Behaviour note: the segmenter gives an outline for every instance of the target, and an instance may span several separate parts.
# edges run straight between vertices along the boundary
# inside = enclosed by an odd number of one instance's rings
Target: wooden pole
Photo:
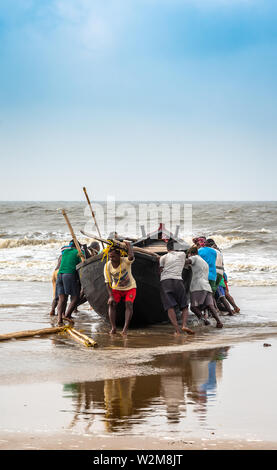
[[[77,250],[82,261],[82,262],[85,261],[85,258],[82,252],[78,241],[76,237],[72,227],[65,210],[63,209],[62,208],[62,213],[66,221],[69,228],[70,232],[75,244]]]
[[[0,341],[3,341],[13,339],[17,339],[29,337],[40,336],[44,335],[57,333],[65,331],[67,331],[68,327],[63,326],[61,327],[55,327],[36,330],[30,330],[22,331],[0,335]]]
[[[161,257],[157,254],[158,253],[147,251],[149,250],[145,249],[139,247],[133,246],[133,251],[135,252],[139,252],[156,257],[157,259]],[[80,230],[81,233],[86,236],[90,238],[94,238],[94,239],[102,242],[106,244],[111,245],[112,243],[108,240],[98,237],[92,234],[89,234],[85,232],[82,230]],[[124,250],[127,251],[127,247],[126,247],[125,243],[117,240],[113,240],[113,244],[119,248]]]
[[[88,204],[90,208],[93,219],[95,223],[96,228],[99,236],[101,239],[101,235],[100,231],[95,215],[94,211],[93,211],[91,203],[85,187],[83,187],[83,190],[87,200]],[[103,241],[102,243],[102,247],[104,248]]]

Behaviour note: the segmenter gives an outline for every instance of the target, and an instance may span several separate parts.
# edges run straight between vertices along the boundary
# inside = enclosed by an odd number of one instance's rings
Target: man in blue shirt
[[[216,266],[217,253],[216,250],[210,247],[207,242],[206,242],[204,247],[199,247],[198,252],[199,256],[206,261],[209,267],[209,275],[208,277],[213,293],[215,293],[217,287],[216,284],[217,275]]]

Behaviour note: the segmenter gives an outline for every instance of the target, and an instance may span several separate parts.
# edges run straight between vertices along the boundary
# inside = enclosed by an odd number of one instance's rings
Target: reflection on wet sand
[[[87,432],[92,431],[95,420],[99,420],[104,424],[106,432],[111,433],[131,430],[135,431],[137,426],[153,416],[165,416],[168,423],[178,423],[186,418],[188,407],[192,407],[193,411],[197,413],[200,421],[205,421],[208,406],[216,400],[217,382],[222,378],[222,360],[226,358],[229,347],[203,351],[178,353],[165,356],[160,356],[151,363],[154,368],[161,370],[160,374],[113,379],[102,381],[81,383],[66,385],[63,390],[71,393],[74,405],[74,416],[70,426],[71,430],[81,421],[85,420]]]

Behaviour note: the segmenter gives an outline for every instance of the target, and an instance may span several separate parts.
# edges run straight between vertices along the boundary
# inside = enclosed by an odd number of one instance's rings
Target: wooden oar
[[[123,250],[127,251],[127,248],[125,243],[118,240],[112,240],[112,242],[108,240],[101,238],[83,231],[84,230],[80,230],[80,232],[84,235],[89,238],[94,238],[94,239],[102,242],[109,245],[114,245]],[[141,247],[132,246],[134,252],[140,252],[151,256],[155,256],[157,259],[161,257],[157,254],[158,253],[148,251],[147,249],[139,248]]]
[[[85,258],[82,252],[78,241],[76,237],[72,227],[65,210],[63,209],[62,208],[62,213],[66,221],[69,228],[70,232],[75,244],[76,248],[78,251],[80,257],[83,263],[85,260]]]
[[[90,208],[93,219],[95,223],[96,228],[99,236],[101,239],[101,235],[100,231],[95,215],[94,211],[93,211],[91,203],[85,187],[83,187],[83,190],[87,200],[88,204]],[[102,247],[104,248],[103,241],[102,243]]]
[[[60,327],[55,327],[36,330],[30,330],[22,331],[0,335],[0,341],[3,341],[13,339],[17,339],[29,337],[39,336],[67,331],[68,327],[66,326],[62,326]]]

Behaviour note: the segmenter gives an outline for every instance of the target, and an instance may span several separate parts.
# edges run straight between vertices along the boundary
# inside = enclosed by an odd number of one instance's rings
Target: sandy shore
[[[244,313],[234,318],[224,318],[226,324],[223,331],[200,329],[193,339],[185,337],[178,342],[165,325],[143,331],[131,331],[127,343],[123,343],[120,335],[112,340],[100,327],[91,330],[93,324],[86,311],[77,316],[77,329],[97,337],[100,347],[93,351],[81,347],[69,338],[61,336],[6,342],[1,345],[0,450],[116,450],[168,450],[277,450],[276,429],[277,411],[273,404],[277,393],[277,384],[272,373],[276,364],[277,330],[275,309],[277,290],[261,288],[253,290],[241,288],[233,291]],[[37,328],[36,317],[43,325],[50,321],[48,311],[36,316],[27,311],[21,322],[30,329]],[[7,312],[1,321],[8,332],[23,329],[16,315]]]
[[[277,442],[272,442],[244,440],[229,440],[219,439],[214,437],[210,439],[178,439],[174,440],[154,438],[149,436],[144,437],[112,436],[103,437],[78,435],[51,434],[35,435],[16,433],[10,435],[0,434],[0,450],[103,450],[166,450],[166,451],[179,450],[277,450]]]

